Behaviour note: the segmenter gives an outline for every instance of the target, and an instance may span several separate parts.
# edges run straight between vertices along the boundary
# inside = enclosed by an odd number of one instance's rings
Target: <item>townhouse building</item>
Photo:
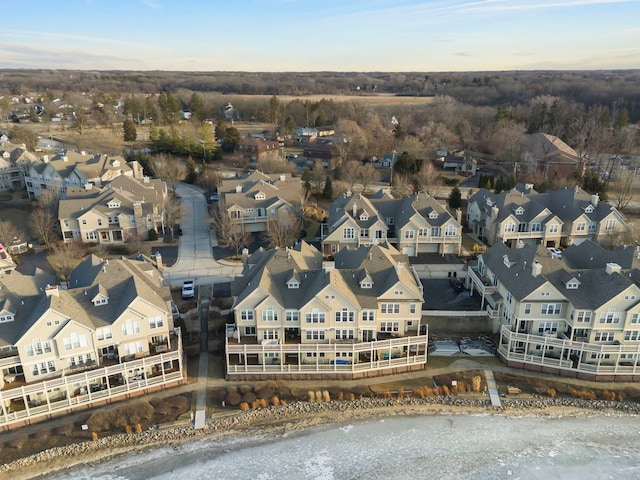
[[[37,157],[25,149],[24,145],[17,145],[6,142],[0,146],[0,190],[18,190],[25,187],[24,176],[25,167],[32,162],[37,160]]]
[[[356,246],[387,242],[393,244],[399,251],[411,257],[421,253],[459,254],[462,240],[462,227],[459,220],[455,219],[437,200],[422,192],[396,200],[389,192],[380,192],[371,198],[358,195],[344,194],[336,199],[329,208],[327,224],[323,225],[322,238],[323,254],[328,255],[336,254],[343,246]],[[461,212],[457,211],[457,216],[461,217]]]
[[[142,179],[142,167],[136,162],[126,162],[122,157],[99,154],[92,155],[83,151],[79,152],[68,151],[62,154],[51,157],[44,155],[39,160],[30,162],[24,169],[24,181],[29,198],[39,199],[43,191],[51,191],[59,198],[66,199],[67,189],[76,189],[89,184],[100,187],[119,176],[127,176]]]
[[[426,325],[421,324],[422,286],[407,257],[386,242],[339,250],[331,262],[323,261],[322,253],[306,242],[299,242],[294,248],[259,251],[248,258],[242,277],[236,279],[236,294],[234,303],[235,323],[232,327],[233,333],[227,340],[227,374],[231,379],[261,373],[292,376],[326,373],[356,375],[374,375],[382,372],[424,368],[427,342]]]
[[[498,330],[500,335],[498,355],[509,366],[595,380],[612,380],[629,381],[640,379],[640,272],[634,265],[635,248],[621,247],[613,251],[607,251],[588,240],[568,247],[560,256],[551,254],[542,246],[524,245],[520,248],[511,249],[499,242],[478,257],[478,265],[469,269],[468,280],[472,292],[479,292],[499,321]]]
[[[265,174],[259,171],[253,171],[241,177],[223,180],[221,186],[218,187],[220,213],[230,219],[238,228],[248,232],[259,232],[268,230],[270,223],[288,215],[297,215],[304,202],[303,186],[300,179],[292,177],[290,173],[276,174]]]
[[[567,246],[589,240],[600,242],[614,242],[626,229],[625,217],[613,206],[605,202],[601,202],[597,194],[589,194],[579,187],[565,188],[540,194],[534,190],[532,185],[519,184],[512,190],[496,194],[484,189],[477,191],[468,201],[467,216],[468,226],[473,233],[482,238],[490,245],[503,242],[512,247],[519,241],[551,247]]]
[[[143,259],[120,259],[105,261],[93,255],[85,260],[72,272],[68,288],[55,284],[55,277],[38,270],[35,275],[23,275],[15,271],[0,277],[0,363],[2,376],[0,387],[18,380],[25,383],[40,381],[96,368],[108,363],[121,363],[172,349],[170,337],[173,332],[172,301],[168,287],[162,286],[162,276],[150,262]]]
[[[149,229],[155,229],[158,233],[164,229],[165,221],[165,207],[168,196],[167,184],[161,180],[144,177],[140,180],[127,176],[118,176],[101,190],[88,184],[83,188],[67,189],[66,198],[59,201],[58,218],[64,242],[80,241],[86,243],[120,244],[135,237],[147,240]]]

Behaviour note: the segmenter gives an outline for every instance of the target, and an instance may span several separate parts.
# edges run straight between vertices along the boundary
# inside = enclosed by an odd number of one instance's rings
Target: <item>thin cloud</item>
[[[152,0],[142,0],[142,3],[148,7],[153,9],[156,10],[161,8],[161,5],[157,3]]]

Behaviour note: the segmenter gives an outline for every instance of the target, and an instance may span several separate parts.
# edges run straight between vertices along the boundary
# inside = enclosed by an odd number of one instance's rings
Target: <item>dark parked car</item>
[[[457,278],[451,278],[450,280],[450,284],[452,288],[456,291],[462,291],[464,288],[464,283],[461,279]]]

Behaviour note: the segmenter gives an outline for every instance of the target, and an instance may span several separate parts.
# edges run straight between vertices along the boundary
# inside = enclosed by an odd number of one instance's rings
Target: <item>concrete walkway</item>
[[[191,185],[180,183],[177,188],[176,193],[181,199],[184,212],[182,217],[181,226],[183,233],[179,240],[178,260],[173,266],[163,271],[164,283],[170,285],[180,287],[185,280],[192,279],[198,285],[228,282],[240,274],[242,269],[241,265],[215,261],[213,257],[208,217],[208,207],[203,194],[198,188]]]
[[[492,405],[492,406],[500,408],[501,404],[500,398],[494,376],[493,371],[488,369],[484,369],[484,374],[487,386],[488,391]]]

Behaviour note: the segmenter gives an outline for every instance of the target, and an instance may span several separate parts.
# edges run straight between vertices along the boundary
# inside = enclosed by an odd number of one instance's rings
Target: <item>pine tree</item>
[[[134,122],[128,118],[123,121],[123,138],[124,142],[135,142],[137,135],[137,131]]]
[[[451,191],[448,200],[448,204],[450,208],[455,209],[460,208],[462,204],[462,199],[461,192],[458,186],[454,186]]]
[[[330,176],[327,176],[326,178],[324,187],[323,192],[323,197],[324,197],[328,199],[332,199],[333,197],[333,191],[332,184]]]

